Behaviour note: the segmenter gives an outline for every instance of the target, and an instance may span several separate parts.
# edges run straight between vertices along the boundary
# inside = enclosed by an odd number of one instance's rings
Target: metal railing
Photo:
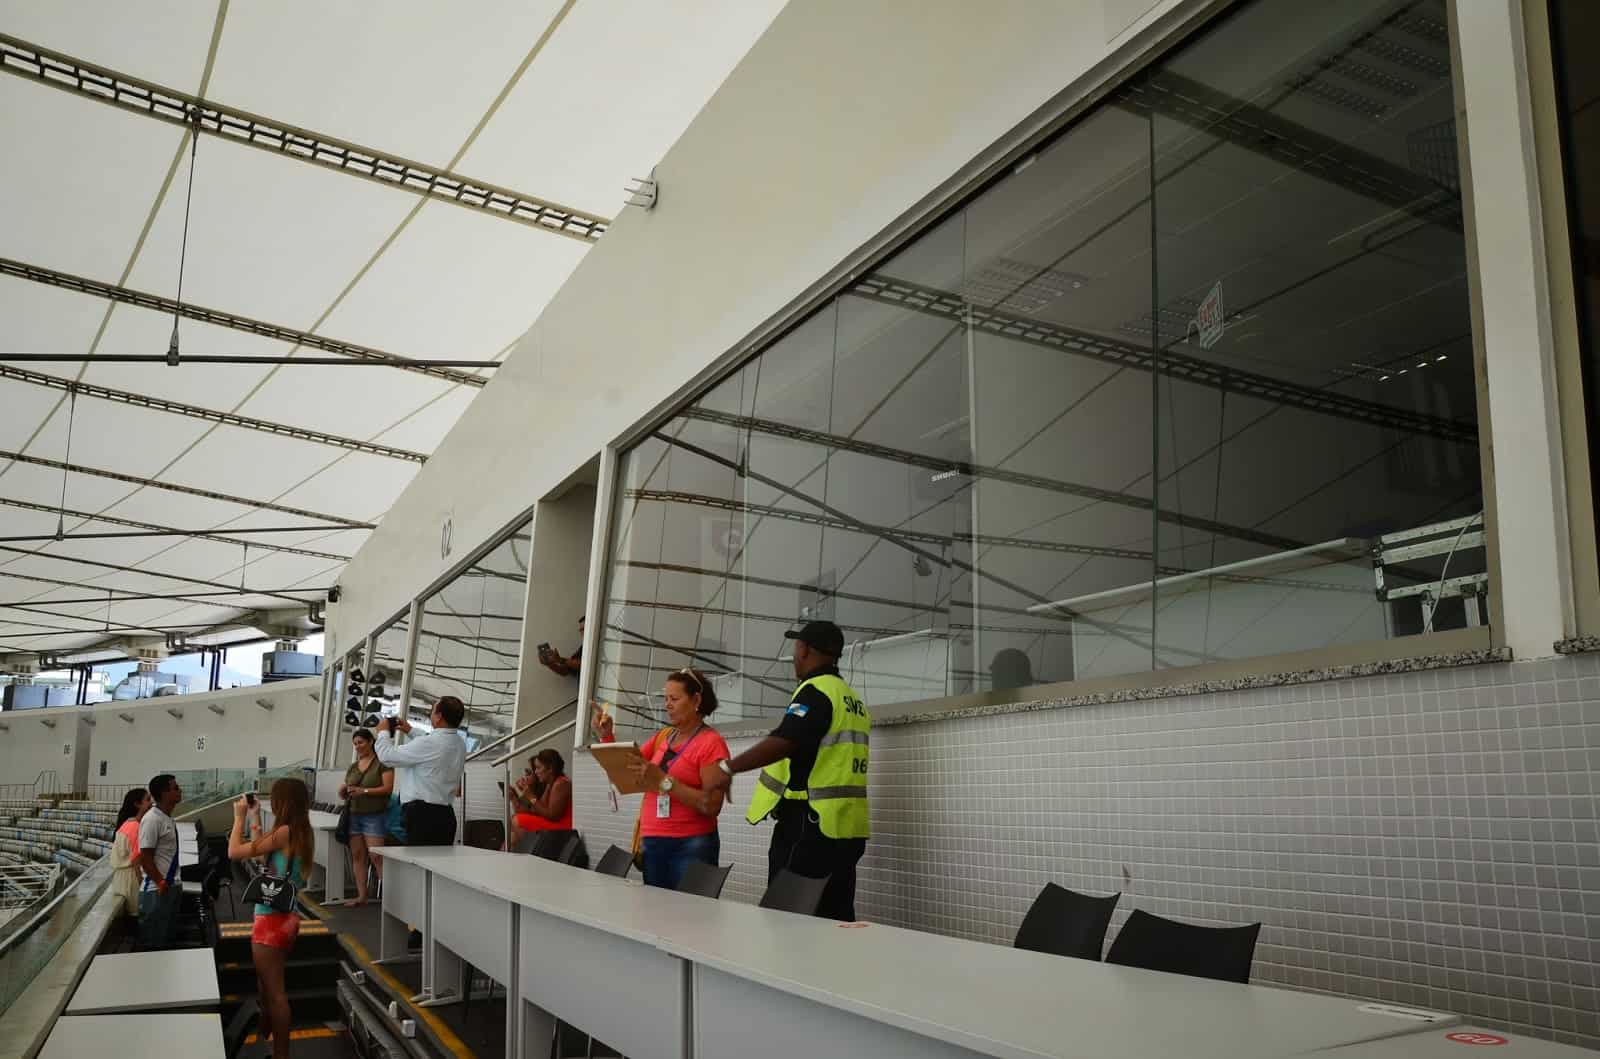
[[[509,785],[510,777],[507,766],[512,760],[552,738],[576,727],[577,721],[573,719],[546,731],[528,741],[519,748],[509,751],[504,755],[489,762],[489,767],[505,769],[505,778],[503,782]],[[501,800],[502,804],[502,821],[508,849],[510,848],[510,840],[512,817],[509,799],[503,796]],[[462,784],[463,808],[466,804],[466,775],[464,770]],[[531,725],[519,730],[524,731]],[[577,705],[575,700],[570,705]]]
[[[489,752],[566,710],[576,707],[579,700],[575,697],[565,703],[555,707],[546,713],[509,733],[479,747],[466,757],[465,762],[470,763]]]
[[[54,770],[41,770],[32,783],[12,783],[0,784],[0,800],[34,800],[45,797],[51,797],[60,794],[58,776]]]
[[[7,924],[7,933],[0,941],[0,1013],[4,1012],[27,987],[61,947],[64,941],[76,931],[105,890],[112,877],[109,855],[99,859],[36,910]]]

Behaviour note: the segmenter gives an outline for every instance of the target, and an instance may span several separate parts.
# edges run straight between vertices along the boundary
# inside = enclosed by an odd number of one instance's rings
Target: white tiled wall
[[[1182,919],[1223,923],[1263,921],[1253,981],[1446,1009],[1498,1027],[1600,1048],[1600,711],[1600,654],[1566,658],[877,728],[873,733],[872,840],[859,877],[858,912],[865,919],[1008,945],[1033,897],[1047,880],[1089,892],[1123,892],[1111,936],[1134,906]],[[736,865],[723,899],[757,900],[765,883],[766,829],[742,822],[751,780],[742,777],[722,822],[723,862]],[[638,798],[626,799],[614,815],[600,770],[584,754],[576,764],[577,818],[593,857],[630,839]]]

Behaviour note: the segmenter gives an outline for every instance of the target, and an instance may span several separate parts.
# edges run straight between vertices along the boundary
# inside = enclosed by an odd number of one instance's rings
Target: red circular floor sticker
[[[1448,1033],[1447,1039],[1459,1043],[1471,1045],[1505,1045],[1509,1041],[1505,1038],[1491,1034],[1468,1031]]]

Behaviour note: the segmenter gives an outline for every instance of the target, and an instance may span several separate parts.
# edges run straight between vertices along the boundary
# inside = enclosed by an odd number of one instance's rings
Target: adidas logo
[[[276,882],[263,881],[261,888],[262,896],[269,901],[276,897],[282,889],[281,884]]]

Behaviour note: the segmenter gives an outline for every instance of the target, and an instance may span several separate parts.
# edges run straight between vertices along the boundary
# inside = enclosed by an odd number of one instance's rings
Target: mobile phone
[[[258,801],[254,792],[246,792],[245,799],[248,807],[254,808]]]
[[[537,651],[542,656],[551,652],[552,649],[550,644],[547,642],[538,645]]]

